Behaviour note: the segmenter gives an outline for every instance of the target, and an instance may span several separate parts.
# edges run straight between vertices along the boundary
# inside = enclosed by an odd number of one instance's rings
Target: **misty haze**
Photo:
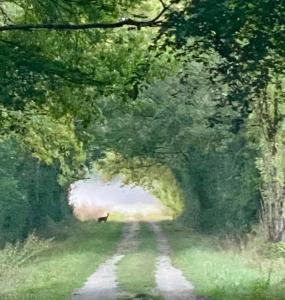
[[[95,219],[108,213],[120,213],[132,216],[137,215],[145,217],[149,215],[161,214],[165,211],[165,207],[152,195],[147,191],[141,187],[124,185],[121,180],[117,179],[107,183],[98,177],[92,179],[82,180],[75,183],[72,187],[70,195],[70,203],[74,208],[75,215],[82,220]]]

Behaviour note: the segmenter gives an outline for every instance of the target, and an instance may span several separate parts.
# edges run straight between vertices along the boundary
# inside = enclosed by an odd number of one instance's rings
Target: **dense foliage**
[[[14,242],[18,239],[26,238],[29,232],[45,226],[49,219],[56,221],[60,221],[68,212],[67,204],[65,202],[65,193],[62,187],[57,183],[58,165],[48,166],[41,163],[21,148],[15,140],[10,139],[0,144],[0,202],[0,246],[8,242]]]
[[[285,1],[255,1],[247,0],[242,2],[225,0],[217,1],[206,0],[186,2],[184,8],[178,12],[170,12],[167,27],[171,26],[171,30],[167,32],[167,40],[179,48],[187,44],[187,53],[204,61],[203,56],[204,51],[211,49],[219,54],[223,59],[222,63],[214,70],[213,75],[222,74],[226,76],[226,80],[233,90],[227,102],[239,112],[239,116],[235,121],[235,126],[238,130],[249,121],[250,125],[256,127],[256,130],[249,129],[250,136],[256,138],[255,145],[260,151],[258,155],[258,165],[261,176],[261,187],[263,207],[263,220],[267,230],[269,239],[277,241],[285,238],[284,201],[284,169],[282,161],[284,156],[284,129],[283,125],[284,119],[284,25]]]
[[[28,156],[27,167],[40,171],[48,170],[62,185],[84,176],[84,165],[90,167],[95,160],[109,177],[121,173],[126,180],[149,188],[177,214],[182,212],[181,219],[200,229],[238,234],[249,230],[252,223],[262,220],[270,240],[281,240],[285,238],[284,157],[284,32],[285,1],[222,0],[184,1],[64,1],[11,1],[1,3],[0,50],[0,137],[2,149],[8,147],[8,154],[23,146],[25,150],[16,150]],[[11,203],[11,212],[19,207],[19,220],[25,218],[30,201],[21,188],[22,182],[13,172],[8,177],[4,176],[1,182],[4,196],[0,201]],[[94,24],[119,24],[120,30],[50,30],[52,26],[44,30],[6,30],[8,25],[87,24]],[[37,210],[43,209],[48,201],[37,193],[30,197],[36,202],[30,206]],[[158,14],[160,21],[141,28],[133,20],[152,20]],[[15,162],[3,160],[0,165],[4,169],[11,165],[18,165],[22,160],[19,156]],[[12,138],[17,147],[9,146]],[[117,23],[122,17],[127,23]]]
[[[123,110],[116,110],[109,115],[104,127],[99,126],[95,135],[99,144],[100,135],[106,149],[111,149],[122,156],[115,159],[108,159],[105,168],[112,172],[120,172],[137,183],[147,185],[142,179],[146,177],[154,181],[153,176],[161,177],[161,165],[166,166],[172,173],[182,192],[186,208],[183,219],[189,221],[192,225],[206,229],[236,232],[247,231],[250,223],[257,220],[259,206],[258,175],[255,164],[256,151],[246,144],[245,130],[238,133],[231,132],[233,119],[236,114],[231,107],[218,106],[221,102],[225,101],[230,90],[221,77],[213,82],[210,74],[202,63],[195,63],[183,62],[180,71],[174,75],[158,81],[143,88],[134,103],[126,103]],[[158,195],[162,201],[167,203],[165,195]],[[219,124],[213,124],[216,118],[220,118]],[[213,55],[209,59],[218,61],[217,57]],[[130,169],[137,167],[127,173],[124,168]],[[145,174],[145,168],[149,170],[149,174]],[[109,100],[105,98],[104,103]]]

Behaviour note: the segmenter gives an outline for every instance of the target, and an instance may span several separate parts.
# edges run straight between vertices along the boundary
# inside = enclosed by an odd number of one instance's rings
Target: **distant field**
[[[182,270],[187,278],[192,281],[196,289],[197,295],[205,295],[215,300],[285,300],[285,258],[271,258],[263,256],[259,253],[258,248],[250,247],[242,250],[238,250],[233,246],[220,243],[217,238],[194,234],[189,231],[178,229],[169,223],[163,227],[169,239],[172,249],[172,255],[173,263]]]
[[[58,236],[66,237],[64,240],[60,239],[53,242],[51,248],[37,257],[27,261],[17,268],[0,275],[0,299],[13,299],[58,300],[67,299],[74,289],[82,286],[88,276],[94,272],[99,264],[103,262],[108,256],[113,254],[115,250],[117,242],[121,237],[122,223],[116,222],[109,222],[102,224],[98,224],[94,222],[83,223],[75,222],[58,232]],[[0,264],[5,261],[4,252],[0,250]],[[35,249],[38,246],[34,245]]]

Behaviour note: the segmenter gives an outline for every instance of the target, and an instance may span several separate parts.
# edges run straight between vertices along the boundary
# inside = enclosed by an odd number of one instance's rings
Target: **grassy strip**
[[[155,270],[156,248],[156,244],[155,237],[152,231],[146,223],[142,223],[140,227],[140,231],[137,238],[138,240],[138,245],[136,249],[132,249],[121,261],[118,266],[118,277],[119,287],[122,292],[122,298],[126,299],[128,295],[132,300],[132,296],[139,295],[151,295],[153,290],[155,286]]]
[[[172,258],[175,265],[182,270],[187,278],[192,281],[196,289],[196,294],[207,296],[211,299],[222,300],[285,300],[285,259],[280,258],[270,259],[263,257],[253,248],[241,251],[230,245],[221,247],[221,243],[215,238],[192,234],[188,231],[177,231],[173,225],[169,226],[164,225],[164,229],[169,239],[173,251]]]
[[[93,222],[83,223],[76,222],[70,225],[65,229],[68,235],[65,240],[54,241],[52,248],[43,254],[21,266],[14,272],[8,276],[0,276],[0,299],[16,299],[55,300],[68,299],[74,289],[82,286],[88,276],[94,272],[98,266],[102,262],[115,251],[116,245],[121,236],[122,223],[108,222],[105,224],[97,224]]]

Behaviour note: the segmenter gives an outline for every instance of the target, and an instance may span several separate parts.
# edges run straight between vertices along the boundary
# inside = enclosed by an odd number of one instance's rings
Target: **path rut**
[[[135,237],[136,233],[139,229],[139,224],[135,222],[125,224],[123,238],[121,242],[120,242],[115,255],[99,266],[96,272],[89,277],[83,287],[74,291],[70,299],[71,300],[113,300],[117,299],[117,284],[116,277],[117,265],[119,261],[123,258],[126,252],[129,248],[135,247]]]
[[[198,300],[194,294],[194,288],[192,284],[186,279],[181,271],[172,265],[171,260],[169,256],[170,252],[170,248],[166,237],[157,224],[151,222],[151,226],[156,236],[159,254],[159,255],[156,261],[156,275],[155,273],[157,289],[156,287],[156,293],[162,296],[166,300]]]

